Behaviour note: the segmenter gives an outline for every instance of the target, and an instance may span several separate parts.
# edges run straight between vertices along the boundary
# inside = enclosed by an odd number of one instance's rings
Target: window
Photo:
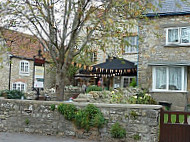
[[[27,61],[20,61],[20,75],[29,75],[29,62]]]
[[[137,53],[137,36],[130,36],[132,37],[128,37],[124,39],[126,44],[125,49],[125,53]]]
[[[186,71],[186,67],[172,66],[155,66],[157,67],[153,67],[153,91],[186,91],[186,84],[187,80]]]
[[[166,34],[166,43],[167,45],[172,44],[180,44],[184,45],[186,44],[190,44],[190,27],[180,27],[178,28],[168,28]]]
[[[135,79],[137,78],[133,76],[129,77],[131,76],[124,76],[120,78],[121,77],[118,76],[114,77],[114,88],[120,88],[118,87],[124,88],[129,87],[131,82],[132,82],[133,78]]]
[[[25,92],[26,88],[26,84],[22,82],[16,82],[12,84],[12,90],[17,90]]]
[[[114,88],[119,88],[121,84],[121,78],[119,76],[115,76],[114,79]]]
[[[90,56],[91,60],[90,58],[91,62],[96,62],[97,60],[97,52],[95,51],[96,52],[92,52]]]
[[[121,81],[123,89],[124,88],[129,87],[132,82],[133,79],[135,79],[135,77],[122,77],[122,81]]]

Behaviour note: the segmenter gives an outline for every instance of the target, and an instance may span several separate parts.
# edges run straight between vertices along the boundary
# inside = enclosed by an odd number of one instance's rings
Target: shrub
[[[126,130],[117,122],[111,126],[111,136],[114,138],[122,138],[126,137]]]
[[[132,81],[129,86],[132,87],[136,87],[137,86],[136,81],[136,79],[134,78],[132,78]]]
[[[95,127],[100,128],[104,125],[105,121],[104,117],[100,110],[95,106],[91,104],[89,104],[89,106],[88,104],[84,110],[80,110],[76,113],[75,120],[75,125],[79,128],[83,128],[87,131],[91,130],[90,129],[90,127]]]
[[[89,131],[90,127],[90,121],[88,116],[84,110],[80,110],[76,113],[75,118],[75,125],[79,128],[83,128],[88,131]]]
[[[105,120],[104,117],[102,113],[98,113],[98,115],[97,113],[92,121],[93,126],[99,128],[103,128],[101,127],[105,124]]]
[[[72,104],[59,104],[58,107],[58,111],[62,114],[64,115],[65,119],[70,120],[74,120],[74,122],[77,128],[83,128],[87,131],[89,131],[91,127],[94,127],[101,128],[105,122],[104,116],[103,115],[99,109],[95,106],[91,104],[87,105],[83,110],[77,110],[77,108]]]
[[[133,136],[134,140],[140,140],[141,138],[142,137],[138,134],[136,134]]]
[[[113,103],[120,103],[125,104],[127,100],[126,96],[125,98],[123,91],[122,93],[122,90],[118,89],[117,91],[112,91],[111,99],[110,102]]]
[[[91,91],[102,91],[102,88],[94,85],[90,86],[86,89],[87,94],[88,93]]]
[[[53,104],[50,106],[50,110],[53,111],[55,110],[55,104]]]
[[[27,117],[25,120],[25,124],[28,125],[29,125],[30,121]]]
[[[64,115],[65,119],[69,120],[73,120],[75,118],[75,114],[77,110],[77,108],[72,104],[60,104],[58,107],[58,111],[62,114]]]
[[[0,92],[0,96],[4,96],[8,98],[6,99],[21,99],[23,95],[24,99],[25,98],[24,93],[18,90],[3,90]]]
[[[129,97],[128,102],[131,104],[157,104],[157,103],[151,96],[151,95],[145,92],[140,92],[136,95],[132,96]]]
[[[92,119],[94,118],[96,114],[100,113],[100,111],[96,106],[92,104],[88,104],[84,110],[86,114],[86,116],[87,114],[89,118]]]

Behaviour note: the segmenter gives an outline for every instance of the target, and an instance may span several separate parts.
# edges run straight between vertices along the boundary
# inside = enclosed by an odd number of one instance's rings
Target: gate
[[[161,108],[160,123],[160,142],[190,142],[190,125],[188,123],[188,116],[190,119],[190,112],[186,112],[172,111],[165,111],[162,109]],[[165,121],[168,120],[167,122]]]

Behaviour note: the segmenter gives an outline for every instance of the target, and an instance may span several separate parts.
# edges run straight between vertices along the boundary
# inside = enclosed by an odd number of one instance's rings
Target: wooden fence
[[[188,116],[190,119],[190,112],[186,112],[172,111],[165,111],[162,109],[161,108],[160,123],[160,142],[190,142],[190,125],[188,123]]]

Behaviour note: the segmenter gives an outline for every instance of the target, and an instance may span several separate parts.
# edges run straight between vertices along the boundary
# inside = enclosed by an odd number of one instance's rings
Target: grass
[[[176,122],[176,115],[174,114],[172,115],[171,116],[171,122],[174,123]],[[182,123],[184,122],[184,115],[179,115],[179,122]],[[164,114],[164,123],[167,123],[168,121],[168,114]],[[188,117],[190,117],[189,115]]]

